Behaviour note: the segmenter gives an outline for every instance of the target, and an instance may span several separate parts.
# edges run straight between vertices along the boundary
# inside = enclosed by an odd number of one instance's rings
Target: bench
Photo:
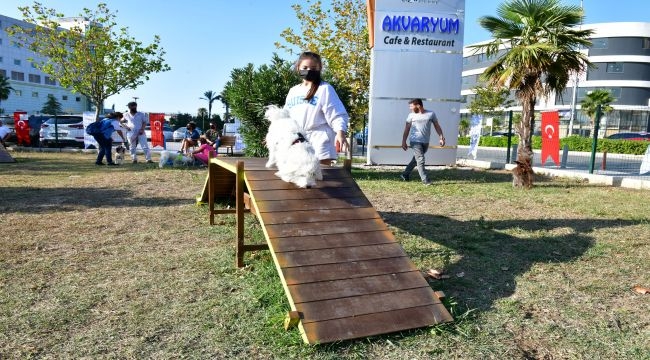
[[[231,154],[229,155],[234,155],[234,148],[236,140],[235,136],[221,136],[220,141],[219,147],[225,147],[226,149],[226,155]]]

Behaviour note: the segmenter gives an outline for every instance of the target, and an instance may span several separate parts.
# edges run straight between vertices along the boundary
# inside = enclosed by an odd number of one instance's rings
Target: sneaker
[[[119,164],[113,162],[111,163],[106,164],[109,166],[119,166]]]
[[[101,162],[96,162],[95,165],[99,166],[106,165],[105,163]]]
[[[409,177],[405,176],[404,174],[400,174],[400,179],[403,181],[408,181],[410,180]]]
[[[155,163],[150,159],[145,161],[147,162],[145,163]]]
[[[423,185],[428,186],[430,186],[432,183],[431,182],[427,180],[428,181],[423,181]]]

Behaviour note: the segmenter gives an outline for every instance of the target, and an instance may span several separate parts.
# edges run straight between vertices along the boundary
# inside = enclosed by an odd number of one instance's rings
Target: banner
[[[558,111],[551,111],[547,112],[542,112],[541,120],[542,138],[541,161],[543,166],[546,160],[549,155],[554,162],[558,167],[560,165],[559,152],[559,115]]]
[[[151,143],[152,147],[160,146],[165,148],[165,142],[163,130],[165,119],[165,113],[150,113],[149,116],[150,125],[151,133]]]
[[[472,156],[475,161],[477,157],[478,146],[480,141],[482,125],[482,115],[472,115],[470,122],[470,130],[469,134],[470,140],[470,145],[469,149],[468,156]]]
[[[97,145],[96,141],[93,136],[87,134],[85,130],[87,126],[91,123],[96,121],[95,114],[96,113],[91,111],[87,111],[83,113],[84,137],[84,147],[86,148],[90,148],[88,147],[92,146],[97,149]]]
[[[18,111],[13,113],[14,123],[14,127],[17,139],[17,145],[31,145],[30,132],[30,128],[27,113],[22,111]]]

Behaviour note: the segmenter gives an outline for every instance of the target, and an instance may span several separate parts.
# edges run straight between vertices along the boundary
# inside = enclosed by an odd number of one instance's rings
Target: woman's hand
[[[335,144],[337,152],[342,152],[347,153],[349,146],[349,145],[346,138],[346,134],[342,131],[338,131],[336,135],[335,142]]]

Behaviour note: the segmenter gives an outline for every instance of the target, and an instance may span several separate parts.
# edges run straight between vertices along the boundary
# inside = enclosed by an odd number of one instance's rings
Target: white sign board
[[[414,98],[422,99],[425,109],[436,113],[447,142],[445,147],[439,147],[437,134],[433,131],[426,159],[428,165],[455,164],[458,132],[461,84],[465,0],[436,1],[432,0],[376,0],[374,12],[374,45],[371,55],[371,66],[368,150],[367,163],[372,164],[406,164],[413,156],[412,152],[401,150],[402,136],[406,118],[409,112],[408,102]]]

